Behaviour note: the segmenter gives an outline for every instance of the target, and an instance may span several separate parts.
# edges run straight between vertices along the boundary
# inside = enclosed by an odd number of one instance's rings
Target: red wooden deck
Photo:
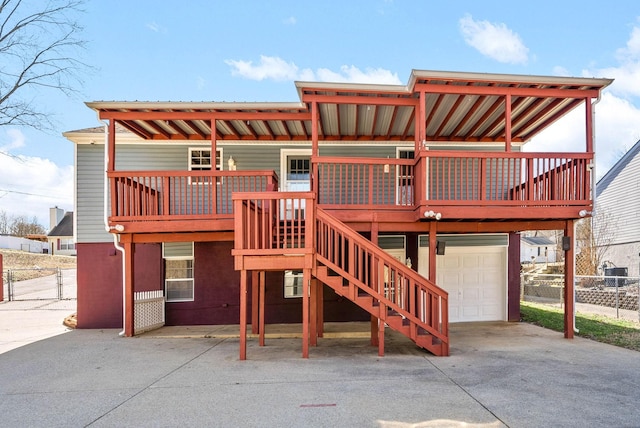
[[[590,190],[590,168],[594,155],[586,153],[545,153],[422,151],[416,159],[314,157],[312,185],[317,204],[343,221],[372,221],[373,215],[382,216],[386,212],[398,222],[414,222],[438,216],[441,221],[484,220],[578,219],[580,210],[590,210],[592,205]],[[108,174],[112,196],[110,221],[124,226],[129,233],[233,230],[234,212],[232,198],[233,192],[273,192],[277,187],[278,179],[273,171],[115,171]]]

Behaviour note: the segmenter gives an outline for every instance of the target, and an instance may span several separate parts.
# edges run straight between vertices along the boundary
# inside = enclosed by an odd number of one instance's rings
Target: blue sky
[[[73,144],[61,136],[62,132],[100,125],[93,111],[84,106],[85,101],[107,100],[182,101],[298,101],[293,80],[345,81],[406,84],[412,69],[616,78],[596,107],[597,172],[599,177],[640,138],[640,2],[552,1],[542,0],[521,5],[499,1],[465,1],[447,2],[398,0],[340,1],[213,1],[113,0],[89,2],[79,19],[84,28],[83,38],[89,42],[80,59],[93,68],[83,76],[79,95],[74,96],[45,92],[34,94],[36,100],[55,116],[56,129],[48,134],[20,127],[0,127],[0,149],[14,156],[0,156],[0,209],[11,215],[36,216],[44,226],[48,227],[48,208],[55,205],[73,211]],[[529,143],[530,150],[584,151],[581,113],[576,112]]]

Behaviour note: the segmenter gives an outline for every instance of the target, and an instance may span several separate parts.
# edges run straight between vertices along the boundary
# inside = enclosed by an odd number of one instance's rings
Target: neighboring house
[[[629,276],[640,276],[639,270],[640,266],[640,140],[633,147],[624,154],[598,182],[596,186],[596,213],[593,218],[594,222],[607,222],[607,226],[595,224],[593,229],[606,231],[606,242],[602,252],[608,265],[628,269]]]
[[[88,102],[106,126],[64,133],[76,146],[76,228],[78,260],[78,328],[123,327],[126,337],[148,328],[139,321],[153,311],[154,325],[240,324],[240,359],[246,358],[246,324],[264,339],[264,323],[302,323],[302,354],[323,334],[323,321],[371,320],[372,338],[383,354],[385,327],[395,329],[435,355],[449,354],[448,322],[519,320],[520,231],[562,229],[573,244],[574,224],[581,210],[591,210],[590,167],[594,159],[592,103],[612,80],[602,79],[445,72],[413,70],[407,86],[312,82],[296,82],[300,101],[286,103],[176,102]],[[521,150],[526,142],[578,106],[584,107],[585,147],[581,153],[526,153]],[[565,337],[573,336],[572,299],[565,306]],[[567,298],[573,294],[573,266],[565,265]],[[565,259],[573,260],[573,246],[568,246]],[[144,306],[154,299],[153,310]]]
[[[73,212],[66,212],[52,228],[47,235],[49,246],[50,254],[57,255],[76,255],[73,224],[74,224]],[[59,218],[58,211],[63,211],[57,208],[52,208],[52,225],[55,212],[56,218]]]
[[[550,238],[542,236],[528,237],[530,236],[521,236],[521,263],[554,263],[556,260],[556,244]]]
[[[47,248],[46,243],[38,240],[19,237],[7,235],[0,235],[0,249],[7,249],[18,250],[33,253],[42,253],[46,252]]]

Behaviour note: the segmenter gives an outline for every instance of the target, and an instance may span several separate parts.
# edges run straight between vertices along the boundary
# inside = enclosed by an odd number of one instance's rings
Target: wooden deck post
[[[378,355],[380,356],[384,356],[384,340],[385,328],[385,324],[383,320],[379,318],[378,321]],[[380,310],[385,310],[386,312],[386,306],[382,304],[380,306]]]
[[[247,271],[243,269],[240,272],[240,332],[240,339],[239,360],[246,360],[246,353],[247,331]]]
[[[259,271],[251,271],[251,289],[252,295],[251,304],[251,314],[252,312],[251,320],[252,334],[259,334],[259,320],[260,308],[259,301],[260,297],[259,292],[260,292],[259,275]]]
[[[303,316],[302,325],[303,330],[302,335],[302,358],[309,358],[309,341],[310,333],[309,329],[310,301],[310,295],[311,269],[305,268],[303,271],[303,299],[302,318]]]
[[[134,256],[135,244],[131,243],[131,239],[128,239],[122,244],[125,250],[123,256],[125,258],[124,269],[125,269],[124,278],[125,283],[124,286],[124,305],[123,309],[125,312],[123,329],[125,337],[131,337],[135,334],[134,311]]]
[[[379,341],[380,336],[379,325],[380,321],[379,318],[372,314],[370,321],[370,330],[371,346],[379,346]],[[378,245],[379,224],[378,222],[377,213],[373,212],[373,221],[371,227],[371,235],[370,239],[373,244]]]
[[[265,271],[260,271],[257,276],[257,288],[259,288],[259,296],[258,300],[259,312],[259,346],[265,346],[265,290],[266,286],[265,281]]]
[[[317,328],[318,290],[318,283],[317,279],[313,278],[311,279],[310,288],[311,297],[310,306],[310,346],[317,346]]]
[[[570,339],[574,337],[574,281],[574,258],[575,254],[574,247],[574,220],[567,220],[565,228],[565,237],[568,238],[568,249],[565,250],[565,272],[564,295],[564,337]]]
[[[436,281],[436,257],[437,235],[437,223],[432,221],[429,226],[429,269],[428,273],[429,275],[428,279],[435,283]]]
[[[324,285],[321,281],[317,281],[317,287],[318,285],[317,294],[317,331],[318,337],[322,338],[324,331],[324,318],[323,314],[324,308]]]

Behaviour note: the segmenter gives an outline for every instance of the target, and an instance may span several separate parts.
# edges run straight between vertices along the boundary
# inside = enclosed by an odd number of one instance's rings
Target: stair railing
[[[403,316],[410,321],[412,330],[411,336],[415,337],[417,328],[420,327],[444,343],[448,343],[448,293],[393,257],[364,237],[320,208],[316,208],[316,259],[348,280],[350,289],[351,299],[355,300],[358,294],[358,289],[365,292],[379,302],[382,320],[387,308]]]

